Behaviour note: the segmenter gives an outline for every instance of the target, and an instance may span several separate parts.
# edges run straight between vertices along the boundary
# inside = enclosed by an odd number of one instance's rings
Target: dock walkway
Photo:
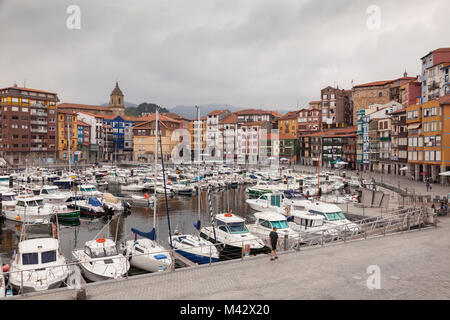
[[[270,261],[268,256],[249,257],[243,261],[238,260],[191,268],[176,269],[175,271],[148,275],[141,275],[125,280],[88,284],[85,288],[86,298],[90,300],[124,300],[161,299],[166,300],[195,299],[235,299],[240,300],[257,299],[450,299],[450,217],[439,217],[440,222],[437,228],[431,227],[419,230],[382,236],[366,240],[355,241],[318,248],[280,254],[278,260]],[[76,299],[76,290],[60,289],[54,292],[22,297],[22,299]],[[378,266],[380,271],[380,289],[369,289],[367,285],[369,266]]]

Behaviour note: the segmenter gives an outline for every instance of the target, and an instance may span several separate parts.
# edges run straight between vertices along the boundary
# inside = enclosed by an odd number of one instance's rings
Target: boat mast
[[[167,193],[167,189],[165,177],[164,160],[162,148],[162,142],[161,135],[159,135],[160,151],[162,166],[163,179],[164,187],[165,199],[166,209],[166,213],[168,221],[168,227],[170,244],[170,248],[173,249],[172,239],[171,234],[171,230],[169,212],[168,202]]]
[[[320,141],[320,145],[319,152],[320,150],[319,156],[318,173],[317,193],[317,200],[319,200],[320,196],[319,197],[320,180],[320,170],[322,159],[322,137],[319,137]]]
[[[197,168],[197,183],[198,211],[198,220],[197,225],[199,231],[200,229],[200,220],[201,200],[201,192],[200,175],[200,171],[201,151],[202,151],[200,138],[201,136],[201,130],[200,113],[199,108],[196,104],[197,112],[197,149],[198,154],[197,159],[198,157]]]
[[[156,198],[157,178],[157,158],[158,148],[157,150],[158,142],[158,126],[159,114],[157,109],[156,108],[155,119],[155,141],[154,162],[154,200],[153,221],[153,227],[155,230],[156,226],[156,211],[157,207],[156,203],[157,199]]]
[[[69,173],[70,175],[71,167],[71,163],[70,148],[70,144],[69,129],[69,124],[67,124],[67,131],[68,147],[68,153],[69,169]]]

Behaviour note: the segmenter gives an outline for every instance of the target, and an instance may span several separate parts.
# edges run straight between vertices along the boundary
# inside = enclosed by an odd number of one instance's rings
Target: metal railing
[[[286,236],[280,239],[280,246],[279,251],[298,251],[338,243],[345,243],[350,241],[371,238],[392,233],[408,231],[415,227],[420,229],[424,227],[426,214],[422,208],[416,208],[412,207],[392,212],[383,214],[383,216],[371,217],[337,226],[317,233],[311,233],[303,231],[296,232],[297,236],[289,238]],[[171,259],[171,265],[161,268],[161,272],[172,271],[176,269],[176,260],[186,265],[186,258],[180,256],[176,249],[171,249],[148,253],[149,252],[130,255],[128,248],[126,254],[120,253],[115,257],[108,257],[72,262],[61,265],[53,266],[46,268],[46,272],[52,272],[57,268],[69,268],[73,274],[73,266],[79,266],[82,268],[81,264],[95,264],[102,260],[107,260],[123,259],[125,266],[122,270],[127,270],[121,273],[111,265],[107,268],[113,268],[114,279],[129,279],[130,260],[134,257],[143,256],[149,257],[158,254],[163,254],[168,255]],[[204,256],[208,260],[196,261],[192,258],[190,266],[201,264],[211,266],[216,258],[212,256],[216,249],[219,253],[218,261],[233,260],[239,260],[243,261],[248,256],[252,255],[249,240],[245,241],[227,242],[228,250],[224,251],[224,244],[218,243],[209,245],[208,255]],[[18,294],[24,295],[24,281],[25,281],[32,279],[32,273],[40,270],[20,270],[18,271],[8,271],[3,274],[10,276],[15,273],[21,273],[21,284]],[[83,279],[75,279],[76,285],[67,282],[74,281],[74,277],[69,277],[63,282],[69,289],[84,290]],[[268,236],[267,239],[262,239],[266,246],[259,249],[259,253],[270,253],[270,249],[267,245],[269,241]],[[28,272],[28,279],[24,280],[24,272]]]

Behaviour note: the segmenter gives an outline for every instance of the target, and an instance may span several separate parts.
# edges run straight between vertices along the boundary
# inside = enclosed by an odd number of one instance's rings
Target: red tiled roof
[[[236,115],[251,114],[270,114],[276,117],[280,117],[283,116],[279,113],[275,111],[266,110],[258,109],[244,109],[246,110],[241,110],[234,112]]]
[[[229,110],[217,110],[213,111],[209,113],[208,112],[208,116],[211,116],[218,115],[225,112],[229,112]]]
[[[392,114],[396,114],[405,113],[407,108],[406,107],[401,109],[390,113],[392,116]]]
[[[103,118],[106,116],[102,115],[99,115],[84,111],[78,111],[77,114],[81,113],[84,114],[95,117],[99,118]]]
[[[91,110],[106,111],[110,112],[112,111],[109,107],[92,105],[81,104],[67,103],[62,103],[58,105],[58,110],[59,108],[70,109],[82,109]]]
[[[323,102],[319,100],[320,101],[310,101],[309,104],[317,104]]]
[[[237,123],[237,116],[236,114],[232,114],[230,115],[221,121],[220,124],[233,124]]]
[[[55,94],[56,96],[56,93],[52,92],[50,92],[39,90],[27,88],[18,87],[10,86],[12,87],[8,87],[0,89],[0,90],[7,89],[16,89],[25,91],[36,92],[48,94]]]
[[[90,127],[90,125],[83,122],[79,120],[77,120],[76,124],[82,126]]]
[[[285,120],[290,119],[297,118],[300,111],[300,110],[298,111],[292,111],[287,113],[283,116],[278,119],[279,120]]]
[[[391,83],[395,80],[386,80],[384,81],[380,81],[368,83],[354,86],[354,88],[368,87],[373,86],[383,86],[387,84]]]
[[[438,99],[438,100],[440,103],[441,104],[446,104],[444,105],[450,104],[450,94],[443,96]]]

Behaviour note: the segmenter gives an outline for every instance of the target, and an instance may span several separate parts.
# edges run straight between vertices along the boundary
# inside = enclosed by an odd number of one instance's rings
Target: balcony
[[[48,116],[48,113],[34,110],[32,110],[34,109],[30,110],[30,115],[37,116],[46,116],[44,117]]]
[[[30,130],[31,132],[40,133],[47,133],[47,129],[41,129],[35,128],[31,128]]]
[[[30,107],[34,108],[38,108],[47,109],[47,106],[44,104],[37,103],[33,104],[30,103]]]
[[[47,151],[47,148],[45,147],[31,147],[30,150],[33,151]]]
[[[30,122],[31,124],[40,125],[47,125],[47,121],[43,121],[31,120]]]

